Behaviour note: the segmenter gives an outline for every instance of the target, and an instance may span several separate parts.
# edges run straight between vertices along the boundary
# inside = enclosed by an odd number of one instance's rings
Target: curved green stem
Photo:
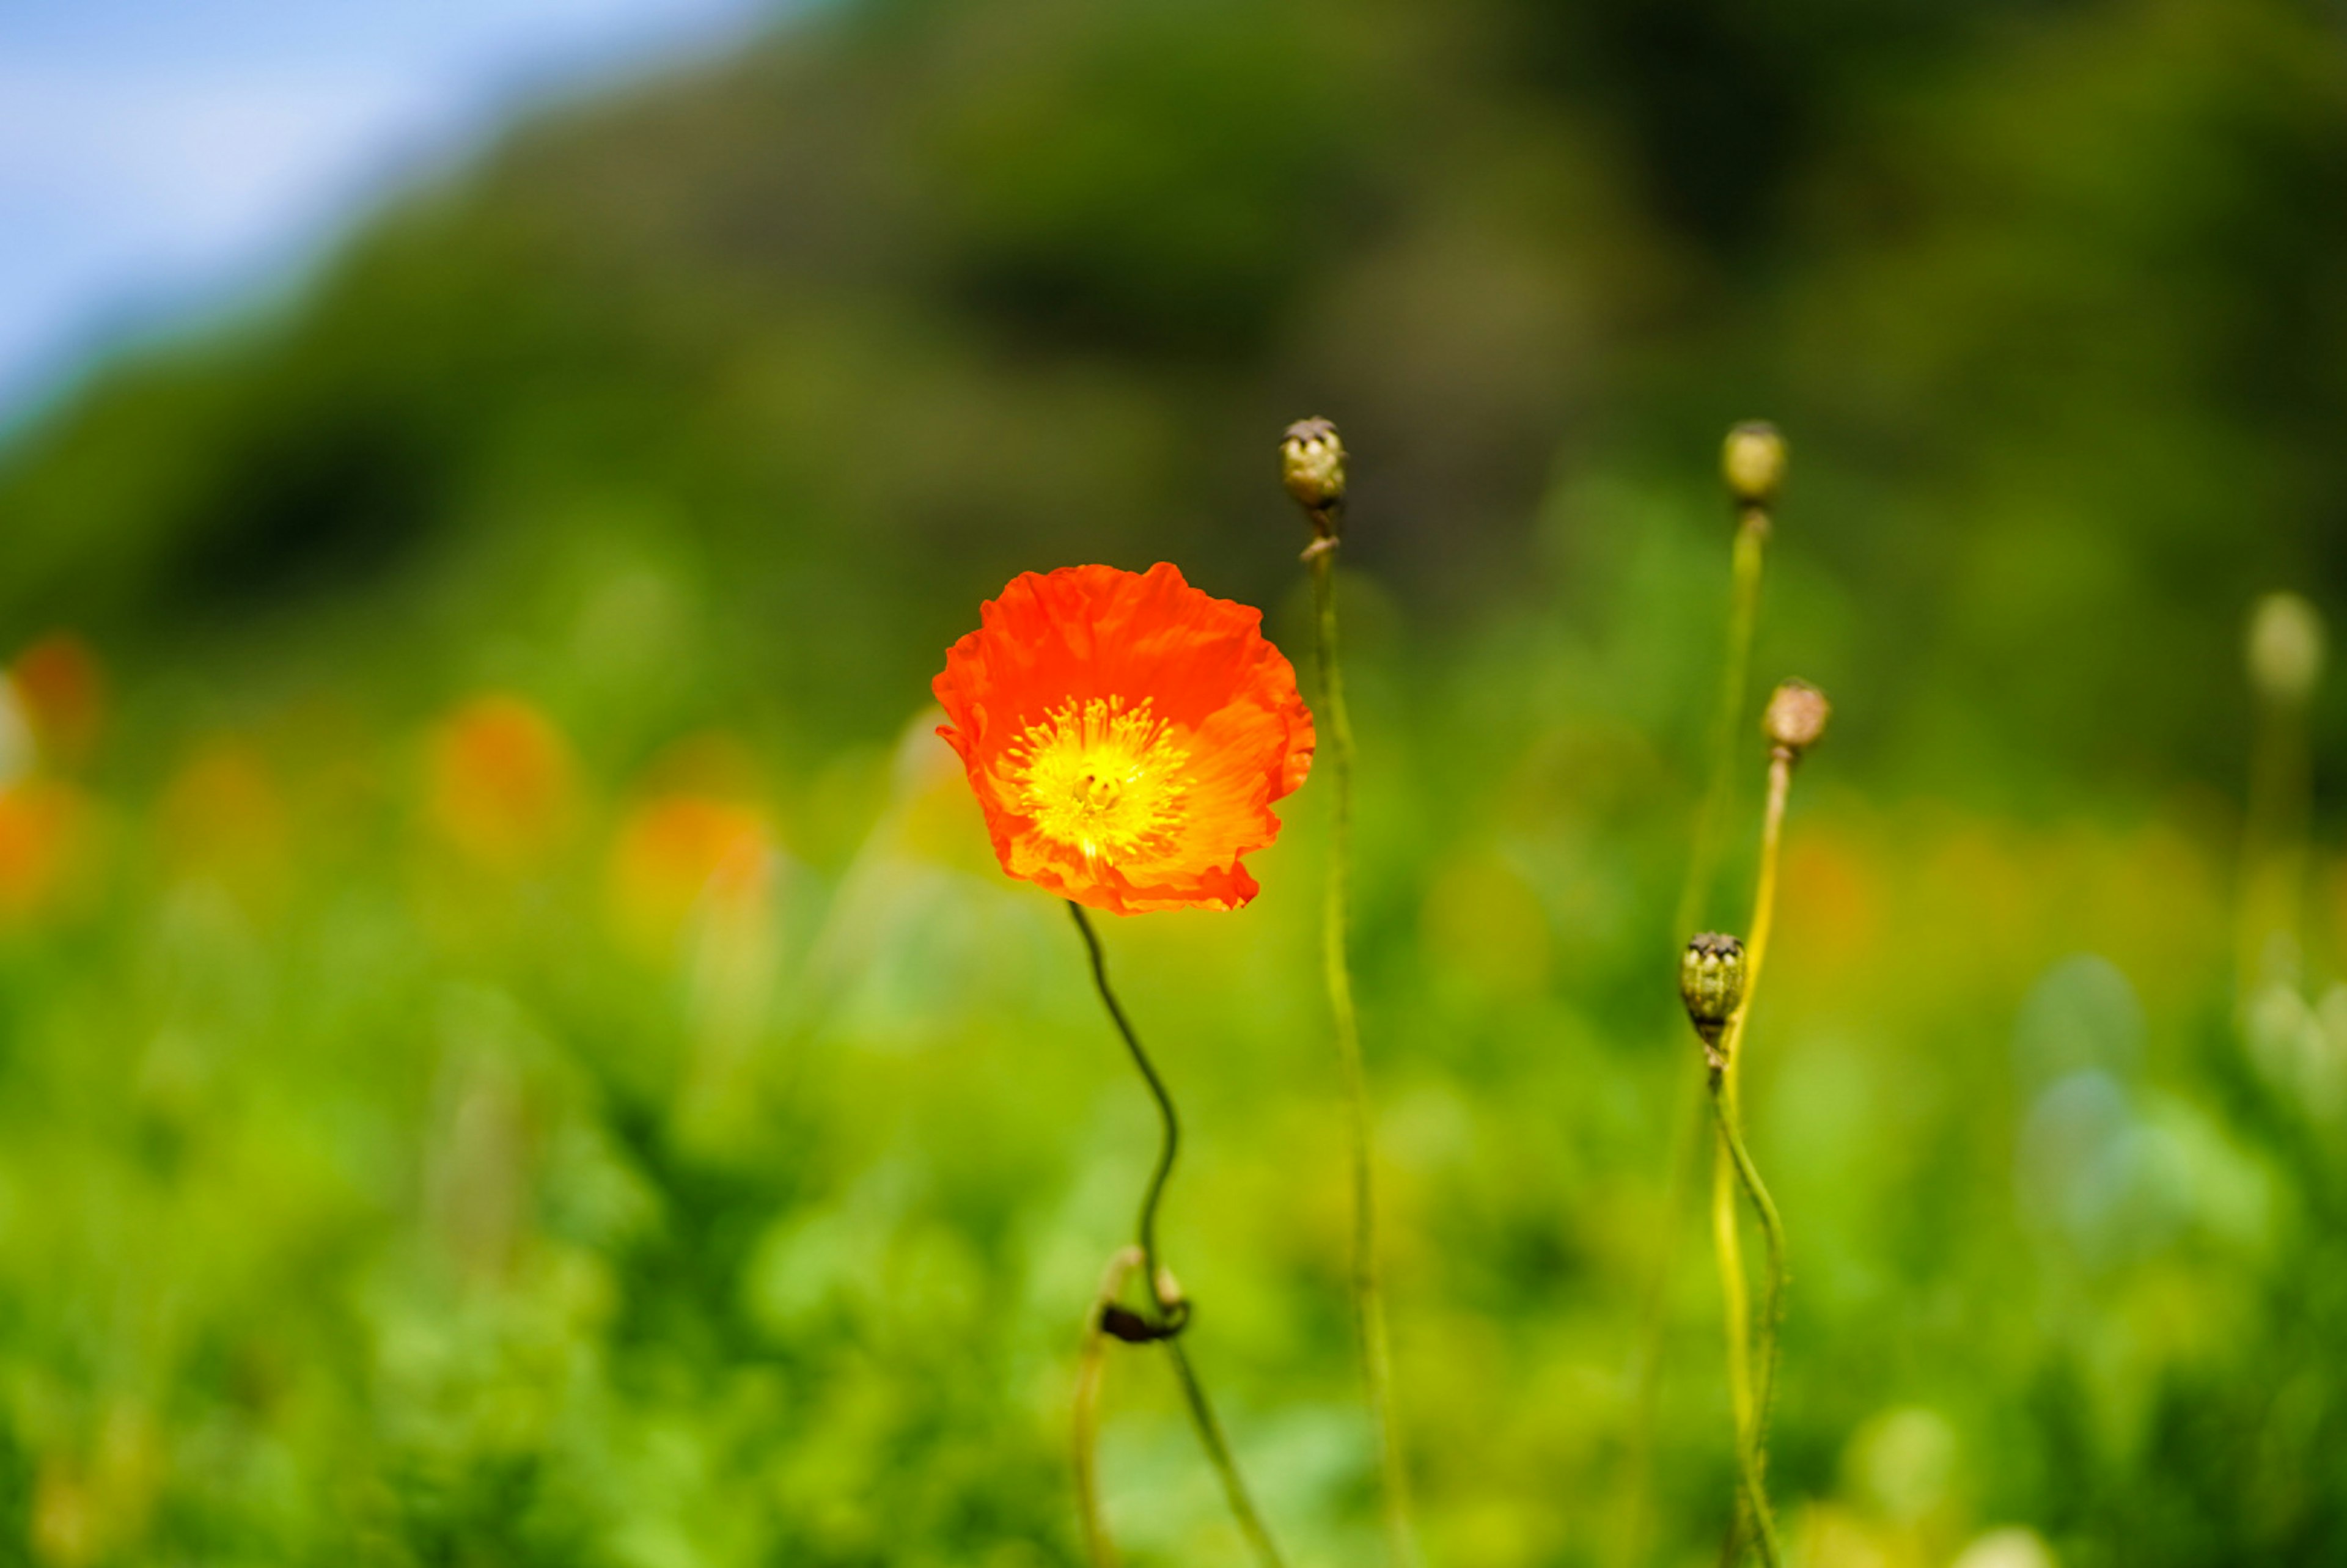
[[[1787,1277],[1783,1229],[1777,1208],[1745,1145],[1719,1071],[1712,1072],[1708,1081],[1721,1143],[1758,1217],[1767,1247],[1768,1285],[1758,1333],[1757,1377],[1747,1385],[1752,1392],[1739,1403],[1739,1466],[1743,1473],[1747,1507],[1764,1563],[1774,1568],[1783,1558],[1766,1491],[1767,1428],[1775,1378],[1778,1336]]]
[[[1725,1064],[1709,1081],[1721,1127],[1713,1192],[1712,1225],[1721,1278],[1731,1401],[1738,1430],[1739,1445],[1749,1449],[1751,1460],[1747,1486],[1747,1506],[1763,1538],[1763,1553],[1774,1552],[1765,1496],[1756,1482],[1765,1477],[1765,1419],[1774,1378],[1775,1324],[1772,1317],[1761,1328],[1762,1372],[1755,1377],[1749,1303],[1734,1205],[1735,1177],[1745,1176],[1749,1159],[1739,1160],[1740,1087],[1746,1030],[1771,942],[1784,823],[1795,756],[1781,747],[1771,755],[1753,916],[1746,943],[1746,984],[1742,999],[1727,1023],[1718,1049]],[[1781,1237],[1771,1233],[1773,1288],[1781,1289]],[[1775,1208],[1769,1204],[1764,1213],[1764,1225],[1775,1225]],[[1758,1185],[1756,1172],[1747,1185]]]
[[[1177,1337],[1189,1319],[1189,1305],[1185,1298],[1166,1296],[1169,1277],[1159,1265],[1155,1241],[1155,1217],[1179,1148],[1179,1122],[1171,1095],[1140,1041],[1109,980],[1102,947],[1083,908],[1071,900],[1068,907],[1086,946],[1096,989],[1159,1108],[1162,1128],[1161,1150],[1143,1202],[1138,1220],[1139,1244],[1147,1281],[1145,1294],[1158,1314],[1159,1338],[1172,1359],[1201,1443],[1223,1483],[1229,1506],[1259,1558],[1271,1568],[1281,1568],[1281,1558],[1245,1485],[1220,1424]]]
[[[1070,900],[1068,907],[1086,947],[1096,989],[1160,1112],[1162,1131],[1160,1152],[1138,1214],[1137,1233],[1144,1270],[1144,1293],[1165,1324],[1174,1324],[1186,1313],[1186,1303],[1167,1301],[1163,1294],[1163,1276],[1156,1244],[1156,1215],[1180,1147],[1179,1118],[1168,1090],[1142,1045],[1107,977],[1103,949],[1082,907]]]
[[[1374,1185],[1374,1122],[1348,957],[1352,837],[1352,778],[1355,747],[1342,679],[1334,573],[1336,536],[1332,531],[1307,556],[1314,592],[1322,719],[1327,733],[1323,753],[1331,784],[1331,826],[1323,917],[1323,967],[1347,1099],[1354,1214],[1351,1282],[1361,1372],[1371,1411],[1389,1553],[1396,1568],[1413,1568],[1419,1560],[1413,1526],[1408,1475],[1394,1396],[1390,1350],[1379,1265]]]

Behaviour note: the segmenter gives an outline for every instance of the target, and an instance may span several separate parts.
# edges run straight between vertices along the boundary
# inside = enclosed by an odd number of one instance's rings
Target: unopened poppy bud
[[[2252,610],[2246,646],[2248,671],[2256,692],[2267,701],[2291,705],[2301,704],[2310,697],[2321,675],[2325,654],[2325,632],[2320,613],[2307,600],[2292,592],[2274,592],[2262,597]]]
[[[1139,1313],[1116,1303],[1104,1303],[1099,1308],[1098,1326],[1102,1332],[1121,1341],[1130,1344],[1147,1344],[1163,1337],[1158,1328]]]
[[[1725,440],[1722,455],[1722,475],[1738,504],[1747,507],[1767,507],[1773,501],[1783,480],[1787,464],[1787,446],[1775,426],[1766,421],[1749,421],[1733,426]]]
[[[1822,737],[1831,712],[1831,703],[1820,690],[1802,680],[1787,680],[1776,689],[1764,713],[1763,729],[1773,748],[1797,759]]]
[[[1315,417],[1296,422],[1286,430],[1281,445],[1282,476],[1286,489],[1312,518],[1317,529],[1326,534],[1331,528],[1323,518],[1344,500],[1346,488],[1345,452],[1335,425],[1324,418]]]
[[[1682,1001],[1713,1065],[1725,1065],[1717,1047],[1725,1028],[1741,1002],[1745,985],[1745,952],[1742,943],[1732,935],[1707,932],[1691,938],[1683,954],[1679,980]]]
[[[1102,1302],[1096,1320],[1102,1331],[1126,1343],[1143,1344],[1174,1337],[1188,1325],[1190,1306],[1171,1269],[1161,1266],[1156,1273],[1155,1294],[1156,1315],[1145,1316],[1112,1300]]]

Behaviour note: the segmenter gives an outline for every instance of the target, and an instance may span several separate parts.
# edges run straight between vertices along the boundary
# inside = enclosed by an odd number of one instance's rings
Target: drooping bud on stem
[[[1346,489],[1345,452],[1336,426],[1326,418],[1315,417],[1296,421],[1285,431],[1281,446],[1282,475],[1286,487],[1306,512],[1314,528],[1316,550],[1332,545],[1338,534]]]
[[[1762,727],[1775,754],[1795,762],[1823,736],[1831,712],[1831,703],[1819,688],[1797,678],[1778,684],[1765,711]]]
[[[1741,1002],[1745,988],[1746,958],[1743,943],[1732,935],[1706,932],[1691,938],[1683,954],[1679,980],[1681,998],[1695,1030],[1703,1042],[1709,1065],[1717,1071],[1727,1064],[1718,1047],[1724,1031]]]
[[[2325,632],[2320,613],[2305,598],[2291,592],[2274,592],[2260,598],[2252,611],[2246,644],[2247,664],[2251,682],[2260,697],[2279,706],[2301,706],[2311,696],[2321,672],[2325,653]]]
[[[1740,507],[1767,507],[1772,504],[1781,485],[1787,466],[1787,446],[1775,426],[1765,421],[1747,421],[1733,427],[1726,438],[1722,452],[1722,474]]]

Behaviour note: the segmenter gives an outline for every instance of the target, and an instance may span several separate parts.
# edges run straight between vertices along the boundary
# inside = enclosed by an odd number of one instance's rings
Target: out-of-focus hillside
[[[1302,409],[1337,416],[1358,452],[1358,561],[1439,625],[1513,610],[1595,617],[1607,537],[1708,508],[1701,458],[1727,418],[1765,410],[1797,438],[1796,558],[1815,591],[1778,629],[1787,652],[1850,695],[1861,738],[1927,774],[1987,745],[2047,779],[2227,765],[2231,626],[2247,592],[2280,577],[2325,587],[2347,504],[2347,77],[2335,21],[2287,3],[1993,4],[1898,10],[1827,0],[1758,12],[1708,4],[1331,7],[1192,3],[1112,8],[1024,0],[1012,5],[858,4],[802,19],[737,62],[521,128],[469,176],[402,201],[271,320],[124,366],[17,446],[0,481],[12,558],[0,604],[20,631],[70,620],[151,661],[247,661],[315,675],[355,661],[422,684],[465,678],[493,628],[637,563],[673,580],[723,689],[826,734],[876,735],[900,719],[974,595],[1029,565],[1174,557],[1225,592],[1273,598],[1285,581],[1264,434]]]

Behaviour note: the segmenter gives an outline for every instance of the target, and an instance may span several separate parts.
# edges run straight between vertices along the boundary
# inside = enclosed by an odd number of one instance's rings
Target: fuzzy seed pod
[[[1282,476],[1286,489],[1313,518],[1316,528],[1327,532],[1322,518],[1344,500],[1346,490],[1345,452],[1335,425],[1324,418],[1314,417],[1297,421],[1286,430],[1281,445]]]
[[[2255,606],[2250,621],[2246,648],[2249,672],[2255,690],[2266,701],[2295,706],[2309,699],[2321,675],[2325,654],[2325,632],[2320,612],[2303,597],[2291,592],[2274,592],[2262,597]]]
[[[1726,437],[1722,453],[1722,474],[1736,500],[1743,507],[1767,507],[1772,503],[1781,485],[1788,460],[1785,442],[1773,425],[1764,421],[1748,421],[1734,426]]]
[[[1772,747],[1797,759],[1823,736],[1830,715],[1831,704],[1821,690],[1801,680],[1788,680],[1779,684],[1771,697],[1764,714],[1763,730]]]
[[[1691,938],[1683,954],[1679,979],[1680,993],[1689,1019],[1715,1065],[1725,1064],[1717,1049],[1723,1031],[1741,1002],[1745,982],[1746,962],[1744,946],[1735,936],[1707,932]]]

